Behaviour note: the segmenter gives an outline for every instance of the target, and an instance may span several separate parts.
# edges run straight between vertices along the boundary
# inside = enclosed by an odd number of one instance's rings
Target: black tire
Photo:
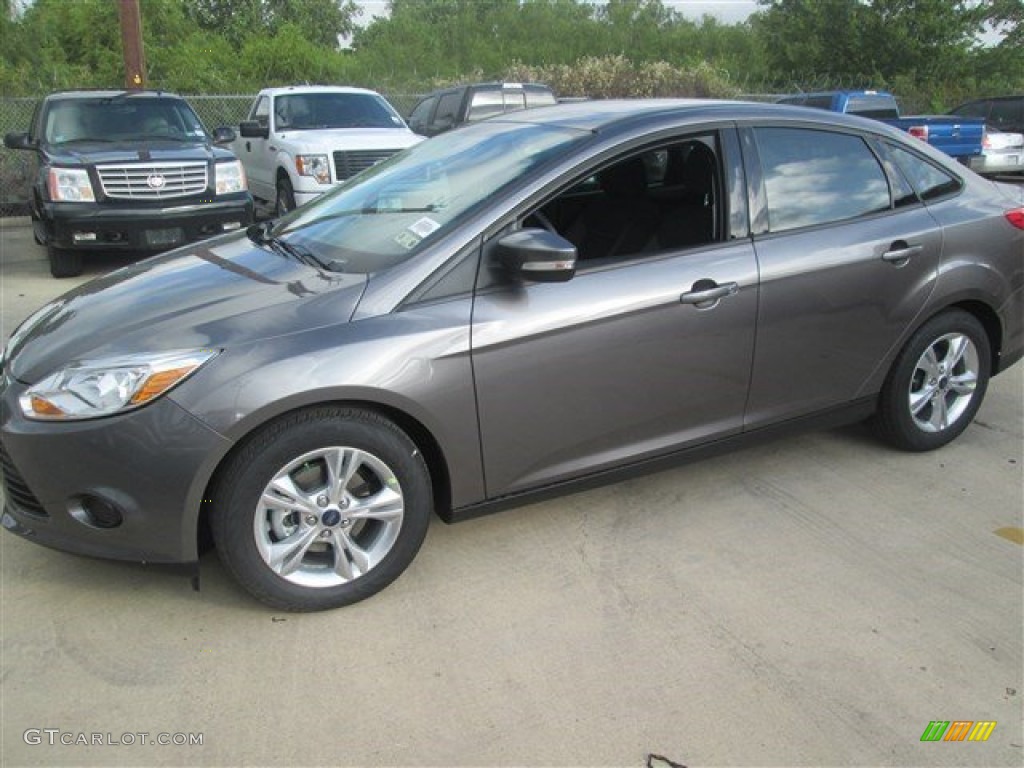
[[[217,486],[210,518],[213,536],[221,560],[235,579],[257,599],[275,608],[290,611],[317,611],[351,604],[374,595],[395,580],[413,560],[425,537],[433,505],[429,472],[419,451],[407,435],[391,422],[374,413],[356,409],[320,407],[282,417],[257,433],[231,458]],[[349,478],[336,486],[331,483],[326,457],[338,457],[337,469]],[[377,517],[358,517],[363,509],[388,509]],[[271,547],[285,554],[278,555],[280,572],[271,565]],[[325,501],[336,487],[345,498],[335,503]],[[295,490],[292,500],[280,495],[281,486]],[[278,503],[264,502],[271,494]]]
[[[47,244],[47,252],[51,275],[55,278],[79,277],[82,271],[82,258],[79,252],[56,248],[51,244]]]
[[[276,187],[275,216],[280,217],[296,208],[296,202],[293,187],[288,176],[282,176],[278,178]]]
[[[974,418],[984,398],[991,370],[991,349],[986,330],[973,315],[961,310],[949,310],[932,318],[913,335],[895,360],[882,389],[874,425],[879,435],[898,449],[917,452],[937,449],[949,443],[962,433]]]

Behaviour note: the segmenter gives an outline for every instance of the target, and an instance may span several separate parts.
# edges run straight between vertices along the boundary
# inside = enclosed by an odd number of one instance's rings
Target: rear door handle
[[[736,282],[730,282],[719,285],[715,281],[708,279],[702,279],[694,283],[691,291],[682,294],[679,301],[684,304],[694,305],[701,309],[708,309],[714,307],[722,299],[736,294],[740,288]]]
[[[907,263],[913,257],[917,255],[923,250],[923,246],[919,245],[910,246],[904,242],[892,243],[891,249],[883,253],[881,257],[884,261],[901,266]]]

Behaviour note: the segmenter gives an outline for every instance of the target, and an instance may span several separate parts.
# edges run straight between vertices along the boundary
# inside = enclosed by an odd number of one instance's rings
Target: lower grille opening
[[[48,517],[48,513],[42,506],[18,471],[2,443],[0,443],[0,469],[2,469],[4,491],[6,502],[20,511],[39,517]]]

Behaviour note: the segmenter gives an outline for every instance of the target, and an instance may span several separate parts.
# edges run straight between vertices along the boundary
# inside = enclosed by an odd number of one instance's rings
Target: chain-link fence
[[[32,152],[12,150],[0,146],[0,216],[26,215],[35,171],[35,156]],[[218,95],[185,95],[209,130],[225,125],[236,127],[247,115],[253,99],[253,94],[236,95],[222,94]],[[23,132],[28,130],[38,98],[0,98],[0,133]],[[420,97],[414,94],[385,94],[389,101],[403,116],[407,116]]]

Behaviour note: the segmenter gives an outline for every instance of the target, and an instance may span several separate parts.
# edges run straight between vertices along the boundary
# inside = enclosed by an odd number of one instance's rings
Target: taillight
[[[986,128],[983,132],[982,147],[988,149],[992,146],[989,134]]]
[[[928,142],[929,130],[927,125],[922,125],[920,126],[912,126],[908,128],[908,133],[914,137]]]
[[[1024,230],[1024,207],[1023,207],[1008,211],[1005,214],[1006,219],[1016,228]]]

